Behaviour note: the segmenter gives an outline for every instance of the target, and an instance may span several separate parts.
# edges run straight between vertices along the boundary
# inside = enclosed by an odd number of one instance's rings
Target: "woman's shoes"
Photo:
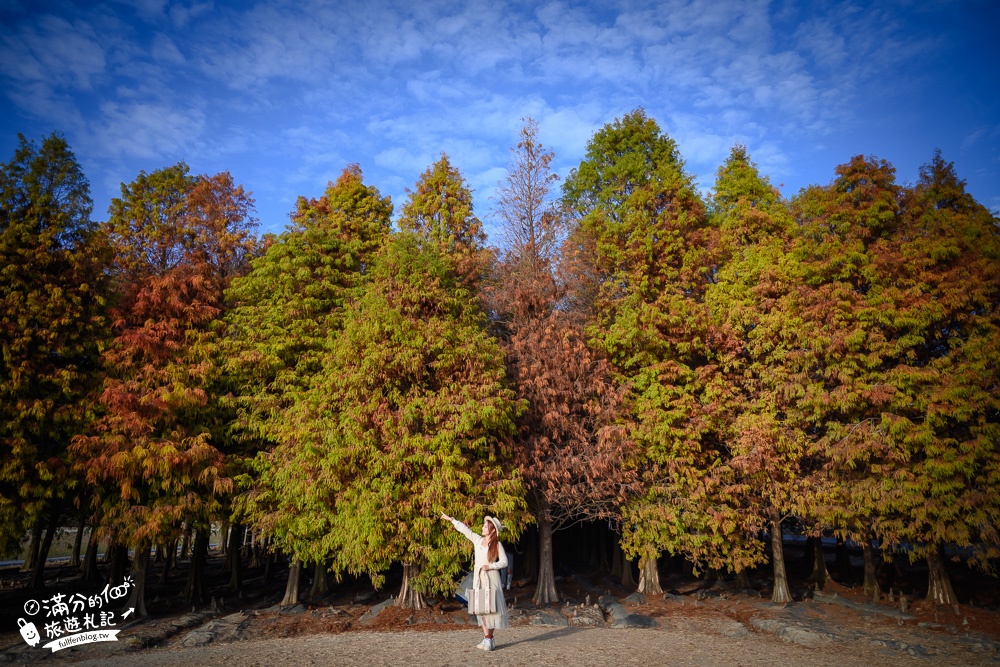
[[[484,637],[483,641],[475,647],[487,651],[493,651],[495,648],[494,640],[491,638],[486,638]]]

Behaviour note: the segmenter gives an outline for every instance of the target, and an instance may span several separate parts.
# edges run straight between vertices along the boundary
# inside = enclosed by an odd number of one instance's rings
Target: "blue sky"
[[[54,131],[64,133],[91,183],[96,219],[105,219],[110,198],[137,175],[185,160],[195,174],[227,170],[254,195],[262,231],[282,231],[298,194],[316,198],[350,161],[360,163],[367,181],[392,196],[397,212],[421,172],[445,151],[475,191],[477,214],[489,222],[491,193],[505,171],[522,116],[539,120],[541,141],[556,152],[555,169],[563,176],[583,158],[587,141],[600,126],[641,105],[678,143],[687,168],[706,191],[733,144],[744,143],[763,172],[790,197],[806,185],[830,183],[836,166],[861,153],[887,159],[896,167],[899,182],[912,182],[939,147],[979,202],[1000,210],[1000,59],[992,44],[1000,18],[997,0],[877,0],[870,2],[663,1],[659,2],[364,1],[274,0],[56,2],[44,0],[4,0],[0,5],[0,162],[12,158],[18,132],[36,140]]]

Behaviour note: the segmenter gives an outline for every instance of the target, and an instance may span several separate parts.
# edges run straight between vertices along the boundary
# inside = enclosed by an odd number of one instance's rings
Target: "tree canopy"
[[[143,582],[152,548],[175,554],[174,543],[194,530],[204,554],[210,524],[231,521],[250,530],[256,544],[291,559],[290,589],[297,589],[299,564],[311,563],[318,574],[363,575],[382,586],[391,567],[404,566],[398,605],[421,607],[427,593],[448,593],[468,553],[460,538],[437,521],[443,511],[471,523],[497,514],[509,529],[504,540],[538,540],[536,603],[557,602],[552,533],[575,523],[601,521],[623,555],[640,560],[640,591],[659,593],[659,556],[675,553],[700,570],[746,572],[771,558],[774,602],[790,602],[781,536],[792,522],[814,540],[826,534],[862,545],[867,591],[877,596],[872,553],[928,562],[928,597],[936,604],[955,604],[943,556],[992,572],[1000,549],[1000,220],[967,192],[953,165],[936,152],[912,185],[898,183],[893,165],[875,156],[856,155],[835,169],[832,180],[784,198],[741,145],[734,147],[706,193],[687,172],[677,144],[640,108],[598,129],[560,191],[536,121],[525,119],[493,202],[503,246],[489,247],[469,184],[445,153],[420,175],[394,221],[392,204],[352,163],[317,197],[298,197],[284,233],[257,237],[253,198],[226,173],[193,176],[184,163],[137,175],[111,203],[106,222],[93,222],[88,184],[64,138],[55,134],[36,144],[22,137],[0,178],[0,553],[14,553],[30,531],[41,570],[52,535],[71,513],[120,553],[134,548],[133,573]],[[137,585],[131,603],[144,615],[143,587]]]

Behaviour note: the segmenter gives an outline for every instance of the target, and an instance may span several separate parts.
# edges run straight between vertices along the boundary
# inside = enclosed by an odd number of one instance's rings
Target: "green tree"
[[[578,221],[576,247],[592,248],[596,286],[594,305],[596,319],[589,330],[593,343],[608,358],[629,393],[629,409],[635,420],[631,434],[641,452],[646,492],[627,508],[623,544],[627,554],[640,557],[640,590],[659,593],[657,561],[660,551],[679,549],[672,497],[686,493],[685,487],[697,484],[704,469],[700,396],[710,373],[707,349],[713,333],[703,301],[713,262],[713,242],[705,207],[685,169],[675,144],[641,108],[601,128],[589,142],[586,157],[564,183],[564,203]]]
[[[389,236],[392,203],[374,187],[364,184],[361,169],[352,163],[319,199],[299,198],[290,228],[270,244],[265,254],[254,261],[248,276],[235,280],[227,295],[236,305],[227,315],[228,329],[226,370],[235,385],[234,400],[240,412],[234,427],[247,444],[244,454],[248,460],[243,493],[237,506],[239,518],[248,520],[261,537],[267,538],[297,561],[325,561],[330,555],[323,542],[330,508],[317,503],[303,459],[318,436],[307,432],[291,408],[304,397],[323,371],[342,328],[345,308],[367,281],[375,254]],[[286,602],[297,602],[297,588],[289,591]]]
[[[763,546],[753,535],[770,530],[774,574],[773,601],[783,603],[791,600],[784,564],[781,521],[798,511],[806,488],[801,465],[808,440],[784,420],[785,408],[781,403],[780,388],[789,382],[788,341],[796,322],[785,297],[798,285],[797,266],[788,253],[795,230],[794,221],[784,202],[766,178],[762,177],[743,146],[736,146],[718,172],[712,200],[712,220],[718,231],[720,264],[704,297],[719,334],[710,349],[715,368],[705,393],[706,412],[717,444],[716,455],[701,484],[679,501],[687,516],[695,518],[696,530],[686,533],[688,555],[709,568],[741,572],[763,560]]]
[[[447,253],[453,257],[462,280],[469,286],[478,282],[489,260],[489,254],[484,248],[486,239],[481,221],[474,215],[472,193],[458,169],[452,165],[447,155],[443,155],[421,175],[403,207],[398,223],[400,230],[409,231],[433,240]]]
[[[88,184],[65,139],[53,133],[39,146],[19,135],[19,145],[11,161],[0,165],[0,400],[0,553],[8,553],[16,548],[28,527],[43,521],[47,528],[36,563],[34,584],[40,587],[47,552],[62,512],[66,511],[68,502],[84,494],[72,472],[67,452],[71,436],[86,427],[92,406],[89,395],[99,375],[99,345],[105,334],[104,300],[106,252],[99,229],[90,219],[92,207]]]
[[[454,261],[435,241],[404,232],[393,238],[380,255],[365,293],[347,308],[343,332],[308,404],[306,419],[321,442],[308,452],[313,492],[328,509],[329,528],[324,538],[337,570],[369,574],[378,585],[384,570],[397,561],[404,563],[404,578],[397,605],[420,609],[425,592],[451,593],[460,561],[468,552],[453,531],[445,531],[437,517],[444,511],[469,521],[487,513],[501,516],[514,539],[524,522],[523,488],[517,474],[502,465],[518,407],[510,390],[505,387],[503,357],[495,341],[486,333],[484,318],[473,295],[463,287]]]

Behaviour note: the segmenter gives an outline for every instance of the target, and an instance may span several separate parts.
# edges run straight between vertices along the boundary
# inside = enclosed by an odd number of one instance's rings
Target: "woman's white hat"
[[[490,516],[486,516],[486,520],[490,521],[494,526],[498,534],[503,530],[503,526],[501,522],[495,517]]]

